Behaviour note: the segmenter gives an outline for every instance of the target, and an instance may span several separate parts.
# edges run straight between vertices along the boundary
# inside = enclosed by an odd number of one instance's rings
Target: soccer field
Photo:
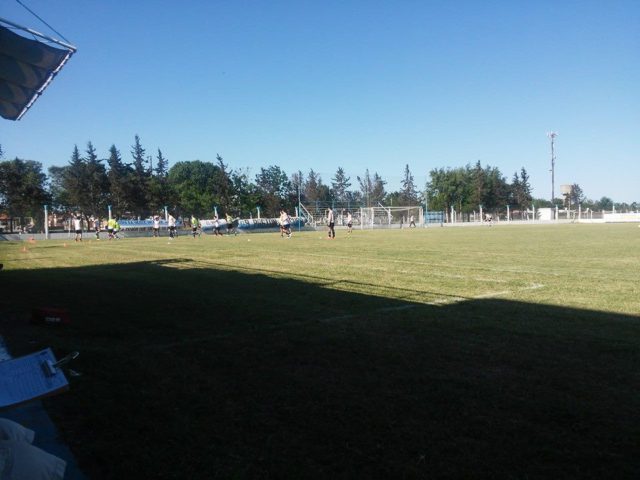
[[[327,240],[325,231],[295,233],[290,240],[276,234],[244,234],[228,237],[130,238],[114,241],[74,241],[0,242],[2,334],[15,355],[50,345],[59,356],[77,349],[81,353],[73,368],[81,372],[69,392],[47,400],[45,405],[90,478],[378,478],[480,477],[495,478],[633,478],[640,470],[636,444],[640,436],[638,378],[640,363],[640,231],[636,225],[568,225],[409,229],[381,231],[338,230],[336,240]],[[25,324],[32,307],[67,307],[72,324],[52,327]]]

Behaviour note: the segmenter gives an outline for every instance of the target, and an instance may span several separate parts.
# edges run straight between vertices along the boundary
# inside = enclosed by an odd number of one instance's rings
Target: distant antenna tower
[[[555,180],[554,176],[555,172],[555,160],[554,141],[558,134],[555,132],[548,132],[547,135],[550,139],[551,145],[551,178],[552,184],[551,199],[552,205],[555,198],[555,194],[554,190]]]

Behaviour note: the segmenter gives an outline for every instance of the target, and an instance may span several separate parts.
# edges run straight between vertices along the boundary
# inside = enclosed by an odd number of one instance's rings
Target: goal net
[[[353,212],[354,222],[354,227],[365,229],[384,228],[410,228],[424,226],[424,219],[422,207],[416,206],[411,207],[375,207],[361,208]]]

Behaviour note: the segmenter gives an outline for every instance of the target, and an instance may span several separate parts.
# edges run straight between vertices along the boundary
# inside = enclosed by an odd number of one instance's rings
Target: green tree
[[[75,145],[69,163],[63,171],[63,177],[62,188],[67,191],[68,207],[71,209],[82,209],[84,201],[85,193],[88,187],[88,182],[86,166],[81,156],[77,145]]]
[[[132,147],[131,153],[133,160],[133,170],[130,174],[131,178],[130,182],[131,186],[131,190],[129,193],[129,199],[130,207],[133,213],[139,216],[145,216],[149,209],[149,189],[150,167],[147,167],[148,160],[145,155],[145,150],[141,145],[139,136],[136,133],[134,145]]]
[[[488,165],[483,168],[480,161],[477,161],[473,168],[467,165],[464,174],[466,178],[467,187],[466,192],[463,192],[461,211],[468,213],[478,210],[481,205],[485,211],[488,211],[505,206],[513,195],[512,189],[507,183],[499,169]]]
[[[312,203],[320,201],[324,202],[330,200],[330,192],[329,187],[323,184],[321,176],[312,169],[311,169],[304,184],[304,196],[309,203]]]
[[[218,189],[219,185],[220,168],[212,163],[196,160],[176,163],[168,172],[168,180],[171,187],[175,192],[177,202],[170,206],[172,211],[179,215],[189,215],[194,214],[199,217],[210,215],[213,210],[214,206],[221,206],[221,197]]]
[[[168,174],[168,160],[163,156],[162,151],[158,148],[156,160],[157,158],[156,166],[154,170],[155,176],[162,178],[166,178]]]
[[[569,197],[570,203],[573,208],[577,208],[577,206],[582,204],[585,200],[585,196],[579,184],[575,183],[572,186],[571,191]]]
[[[298,170],[297,172],[292,173],[290,177],[290,181],[292,189],[290,193],[290,199],[288,203],[294,206],[298,205],[298,199],[302,205],[308,204],[308,201],[305,195],[305,177],[302,171]]]
[[[43,216],[42,210],[44,204],[49,204],[50,196],[46,189],[46,176],[43,172],[41,163],[29,160],[22,160],[16,157],[13,161],[0,161],[0,208],[13,217],[34,217],[39,223]]]
[[[508,204],[513,207],[520,207],[519,199],[521,188],[520,180],[518,172],[516,170],[513,177],[511,182],[509,191]]]
[[[386,183],[376,171],[373,176],[371,196],[372,205],[376,206],[384,201],[386,194],[385,187]]]
[[[133,160],[133,165],[134,171],[136,175],[142,178],[146,178],[148,175],[148,169],[146,165],[148,161],[145,155],[147,151],[142,147],[139,136],[136,134],[134,138],[134,144],[132,147],[131,153]]]
[[[530,205],[524,205],[523,204],[522,209],[528,209],[531,205],[535,207],[536,209],[541,208],[553,208],[555,204],[550,201],[550,200],[542,198],[532,198],[531,203]]]
[[[258,202],[265,216],[278,216],[279,208],[285,208],[290,209],[292,205],[288,205],[288,201],[291,196],[292,188],[291,184],[286,174],[277,166],[271,166],[267,168],[261,168],[260,173],[256,175],[256,185],[259,196]]]
[[[360,191],[361,197],[366,207],[370,207],[376,203],[373,200],[373,182],[368,169],[367,168],[363,177],[357,176],[357,180],[359,184]]]
[[[532,203],[533,199],[531,194],[531,190],[528,173],[524,167],[522,167],[519,175],[517,171],[514,174],[509,190],[508,204],[520,209],[527,209]]]
[[[431,170],[429,174],[430,179],[426,186],[426,190],[428,195],[429,210],[443,210],[448,213],[452,207],[457,210],[462,210],[462,206],[466,201],[468,193],[468,169],[464,168],[446,169],[441,168]]]
[[[469,178],[470,185],[469,186],[469,195],[465,198],[463,202],[467,208],[466,210],[471,211],[478,209],[480,204],[486,207],[488,193],[486,173],[482,167],[480,161],[478,160],[472,170],[468,165],[467,168],[467,174]]]
[[[98,159],[96,151],[91,141],[88,141],[85,158],[81,157],[78,147],[74,146],[70,161],[67,166],[49,168],[54,204],[57,209],[72,210],[80,211],[86,216],[103,213],[109,197],[109,182],[105,167],[102,160]]]
[[[103,160],[98,159],[95,148],[90,140],[87,145],[86,154],[84,161],[86,184],[86,190],[81,197],[82,201],[81,204],[86,215],[100,215],[106,208],[109,190],[109,182]]]
[[[398,206],[414,206],[418,204],[418,195],[416,187],[414,182],[414,178],[410,171],[408,163],[406,165],[404,171],[403,178],[401,182],[401,189],[398,198]]]
[[[162,151],[158,148],[156,159],[156,164],[151,177],[149,180],[149,207],[151,212],[155,213],[160,211],[171,202],[172,195],[168,180],[168,160],[163,156]]]
[[[114,144],[109,148],[109,158],[107,159],[108,169],[107,175],[109,186],[109,201],[112,206],[113,215],[119,216],[130,209],[131,201],[131,193],[133,189],[131,185],[131,180],[133,176],[133,172],[131,167],[123,162],[120,153]]]
[[[525,168],[526,167],[522,167],[520,173],[520,195],[518,204],[522,207],[528,207],[533,199],[532,194],[531,187],[528,174]]]
[[[222,157],[218,154],[216,154],[217,165],[219,169],[219,174],[217,177],[218,182],[217,189],[219,193],[220,203],[225,211],[228,211],[231,206],[231,193],[232,184],[229,171],[227,166],[224,162]]]
[[[485,175],[485,194],[482,205],[487,210],[491,210],[505,207],[508,202],[509,196],[509,186],[505,178],[497,167],[488,166],[484,169]]]
[[[408,204],[403,203],[402,195],[401,191],[395,191],[393,192],[389,192],[385,198],[385,202],[384,203],[385,205],[394,206],[401,206],[406,205]]]
[[[65,178],[67,166],[60,167],[58,166],[52,166],[48,168],[49,180],[49,190],[51,198],[51,211],[59,212],[59,213],[68,211],[71,207],[68,191],[65,188]]]
[[[231,207],[236,215],[241,216],[252,216],[256,213],[255,208],[259,200],[259,194],[255,185],[249,179],[248,172],[240,170],[233,170],[231,174]]]
[[[613,210],[614,204],[613,200],[609,197],[603,196],[602,198],[595,203],[595,209],[600,210],[610,211]]]
[[[320,178],[320,181],[318,187],[318,197],[319,201],[328,202],[332,200],[331,191],[330,187],[322,182]]]
[[[350,200],[348,192],[349,187],[351,186],[350,179],[346,174],[342,167],[338,167],[335,175],[332,179],[331,186],[331,193],[334,199],[340,202],[346,202]]]

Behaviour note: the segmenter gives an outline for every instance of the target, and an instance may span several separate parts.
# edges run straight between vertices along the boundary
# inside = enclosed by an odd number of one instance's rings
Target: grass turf
[[[83,373],[67,393],[46,400],[46,406],[90,478],[415,478],[470,477],[503,478],[637,478],[640,399],[637,394],[640,345],[640,234],[634,225],[552,225],[370,231],[338,232],[335,240],[326,240],[324,232],[304,232],[282,240],[277,233],[218,238],[133,239],[75,242],[0,243],[3,321],[0,325],[14,355],[50,345],[60,356],[73,349],[82,352],[73,368]],[[73,323],[59,327],[26,325],[30,307],[53,306],[69,308]]]

